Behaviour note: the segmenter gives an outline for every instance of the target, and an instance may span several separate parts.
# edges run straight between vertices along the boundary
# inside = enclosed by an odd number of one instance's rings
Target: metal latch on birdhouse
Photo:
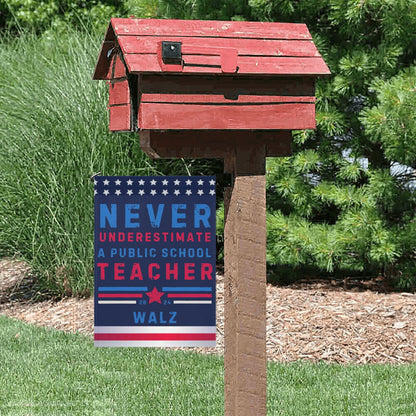
[[[210,47],[206,47],[187,45],[183,45],[182,42],[162,41],[160,49],[162,61],[164,65],[162,69],[166,71],[182,72],[184,66],[221,67],[221,71],[224,73],[237,73],[237,65],[238,51],[234,48]],[[207,65],[203,63],[187,63],[183,56],[184,55],[218,56],[220,56],[220,65]]]

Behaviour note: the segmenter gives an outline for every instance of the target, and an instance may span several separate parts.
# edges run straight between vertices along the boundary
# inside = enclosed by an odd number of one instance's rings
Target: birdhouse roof
[[[250,75],[305,76],[315,77],[331,74],[317,49],[305,24],[252,22],[203,21],[193,20],[172,20],[121,18],[113,18],[110,22],[99,56],[93,79],[111,79],[111,63],[115,57],[120,56],[129,73],[160,73],[219,74]],[[162,56],[162,42],[172,45],[180,45],[181,63],[166,63]]]

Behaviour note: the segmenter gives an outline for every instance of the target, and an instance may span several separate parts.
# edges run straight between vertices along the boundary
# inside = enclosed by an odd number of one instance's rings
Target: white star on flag
[[[97,195],[98,191],[96,190],[94,190],[94,195]]]
[[[186,193],[188,196],[192,194],[192,192],[189,188],[186,192]]]
[[[146,194],[145,193],[145,192],[142,188],[140,191],[139,189],[139,194],[142,195]]]
[[[168,189],[167,191],[166,189],[162,191],[162,194],[166,196],[168,193]]]
[[[94,185],[97,185],[98,181],[97,183],[97,180],[94,180]]]
[[[107,196],[109,194],[109,190],[107,189],[103,191],[103,194]]]
[[[198,193],[201,197],[204,193],[202,189],[199,189],[197,193]]]
[[[188,179],[186,182],[186,185],[191,185],[192,183],[192,181]]]
[[[213,189],[209,191],[210,195],[215,195],[215,189],[214,191]]]
[[[150,193],[154,196],[155,194],[156,196],[156,192],[157,193],[155,189],[152,189]]]
[[[156,185],[156,180],[151,180],[150,182],[152,186]]]
[[[131,196],[133,193],[133,192],[130,188],[128,191],[127,189],[127,194]]]
[[[116,185],[119,186],[121,185],[121,180],[117,179],[115,182]]]
[[[168,179],[167,181],[166,179],[162,181],[162,183],[164,186],[168,185]]]
[[[199,181],[198,179],[198,185],[202,186],[204,182],[201,178]]]
[[[108,181],[107,179],[103,181],[103,184],[106,186],[110,185],[109,184],[109,179]]]
[[[179,181],[178,179],[174,181],[174,185],[176,186],[180,185],[180,179]]]
[[[131,186],[133,183],[133,182],[130,178],[127,182],[127,185]]]
[[[141,179],[141,180],[138,181],[139,185],[142,186],[145,184],[145,181]]]
[[[215,185],[215,179],[214,181],[213,179],[209,181],[209,183],[211,186]]]
[[[121,190],[117,189],[115,192],[115,194],[119,196],[121,194]]]
[[[177,188],[174,192],[175,195],[179,195],[180,193],[180,192]]]

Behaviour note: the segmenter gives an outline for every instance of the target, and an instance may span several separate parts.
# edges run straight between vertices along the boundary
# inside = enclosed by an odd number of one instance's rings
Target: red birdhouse
[[[267,157],[290,153],[290,130],[315,128],[315,78],[331,73],[315,46],[306,25],[281,23],[161,20],[112,18],[106,34],[93,78],[109,81],[110,131],[141,131],[142,147],[154,157],[223,157],[233,139],[238,141],[242,130],[256,140],[263,141],[267,146]],[[199,139],[199,147],[195,148],[195,138]]]

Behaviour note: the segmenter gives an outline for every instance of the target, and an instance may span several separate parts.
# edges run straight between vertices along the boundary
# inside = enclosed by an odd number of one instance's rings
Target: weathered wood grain
[[[226,209],[225,234],[225,255],[224,310],[226,318],[224,324],[225,333],[224,337],[225,349],[224,361],[225,371],[225,416],[266,416],[266,395],[267,379],[266,356],[266,210],[264,164],[266,148],[258,146],[254,149],[236,147],[228,159],[227,168],[233,171],[234,180],[233,186],[227,190],[225,200]]]
[[[158,130],[199,129],[203,130],[212,129],[252,129],[256,130],[269,129],[281,129],[285,130],[300,129],[315,129],[315,105],[311,103],[284,103],[255,105],[251,104],[241,105],[215,105],[187,104],[189,105],[166,103],[141,103],[139,108],[138,125],[140,129],[149,130],[153,129]]]
[[[127,76],[127,71],[126,67],[124,63],[124,59],[119,53],[115,54],[114,55],[112,63],[111,75],[111,79],[114,79],[123,78]]]
[[[189,39],[177,36],[163,36],[163,41],[183,42],[182,48],[183,54],[197,54],[192,48],[199,47],[210,48],[208,47],[216,48],[220,47],[225,48],[232,48],[237,50],[239,56],[280,56],[313,57],[319,57],[320,55],[314,43],[310,40],[286,40],[264,39],[224,38],[215,37],[207,38],[194,37]],[[119,44],[124,54],[156,54],[161,45],[162,40],[158,37],[142,36],[119,36],[118,39]],[[186,47],[190,48],[188,53]]]
[[[237,74],[268,75],[296,75],[300,76],[325,75],[330,75],[329,70],[322,58],[318,57],[273,57],[261,56],[255,57],[239,56],[237,60]],[[217,56],[191,55],[183,55],[184,65],[172,65],[172,71],[193,74],[191,73],[208,74],[221,74],[221,58]],[[125,57],[128,70],[133,73],[154,73],[163,72],[169,69],[170,65],[161,65],[156,54],[126,54]]]
[[[141,103],[172,103],[195,104],[228,104],[232,105],[241,104],[260,103],[267,104],[290,103],[315,103],[316,100],[314,96],[283,96],[261,95],[245,95],[241,94],[234,97],[225,97],[224,95],[216,94],[211,94],[209,95],[203,94],[148,94],[141,94]]]
[[[158,19],[138,19],[112,18],[111,23],[117,35],[163,36],[171,36],[174,32],[177,36],[188,37],[256,38],[263,39],[312,39],[306,24],[281,23],[255,22],[217,21]]]
[[[305,24],[250,22],[235,22],[182,20],[134,19],[114,18],[110,22],[97,64],[94,79],[108,79],[112,56],[109,52],[113,47],[120,48],[129,72],[140,73],[154,73],[163,72],[194,74],[214,74],[235,73],[239,75],[303,75],[316,76],[329,75],[330,71],[320,55]],[[182,42],[183,64],[166,64],[161,58],[161,41],[170,41]],[[238,54],[236,64],[233,54]]]
[[[140,132],[140,146],[151,158],[221,158],[226,159],[236,146],[250,147],[265,146],[267,156],[273,157],[278,156],[289,156],[291,152],[292,135],[290,131],[285,130],[267,131],[251,131],[229,130],[225,133],[224,131],[199,130],[165,131],[145,130]],[[232,170],[226,170],[227,173],[232,173]]]
[[[131,127],[131,114],[130,112],[131,108],[130,104],[122,104],[124,105],[112,106],[109,107],[109,130],[114,132],[115,131],[130,131]]]
[[[130,102],[130,93],[127,79],[119,82],[113,82],[109,84],[109,105],[112,106],[112,105],[129,104]]]

